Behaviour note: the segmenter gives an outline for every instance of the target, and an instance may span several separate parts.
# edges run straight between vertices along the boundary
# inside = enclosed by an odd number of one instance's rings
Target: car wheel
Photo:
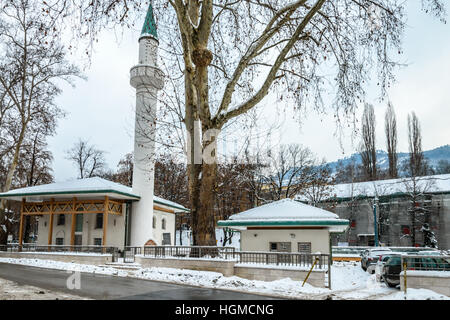
[[[387,287],[393,288],[397,286],[397,284],[391,283],[386,279],[384,279],[384,282],[389,286]]]

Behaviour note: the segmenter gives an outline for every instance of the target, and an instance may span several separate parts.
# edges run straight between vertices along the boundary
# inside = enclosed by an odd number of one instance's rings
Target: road
[[[81,273],[81,282],[80,289],[71,290],[67,288],[67,280],[70,275],[66,271],[47,269],[4,263],[0,263],[0,278],[6,279],[17,283],[21,285],[29,285],[53,291],[57,291],[88,298],[95,299],[106,299],[111,300],[115,299],[136,300],[266,300],[275,298],[225,290],[203,288],[145,280],[114,276],[85,273]]]

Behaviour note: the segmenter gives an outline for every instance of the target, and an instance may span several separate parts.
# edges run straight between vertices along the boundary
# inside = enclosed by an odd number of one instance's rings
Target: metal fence
[[[331,262],[330,255],[326,254],[318,254],[296,253],[272,252],[237,252],[238,259],[238,263],[259,264],[283,266],[292,266],[310,268],[315,262],[314,269],[328,270],[330,266]]]
[[[227,259],[235,259],[236,251],[234,247],[227,247],[205,246],[144,246],[144,256],[148,256],[157,258],[160,257],[187,258],[201,258],[206,259],[210,258]]]
[[[194,246],[146,246],[144,249],[144,256],[158,258],[197,258],[204,259],[215,258],[235,261],[239,263],[245,263],[271,265],[286,266],[311,267],[315,261],[315,269],[320,269],[324,270],[328,269],[331,262],[330,255],[326,254],[287,253],[281,252],[264,252],[242,251],[236,251],[234,247]]]
[[[24,244],[20,247],[18,244],[0,245],[0,251],[9,252],[63,252],[86,253],[95,253],[108,254],[112,254],[118,249],[115,247],[97,246],[89,245],[91,246],[63,245],[44,245],[28,244]]]
[[[402,271],[405,271],[405,262],[406,264],[406,270],[432,271],[450,271],[450,255],[440,255],[442,256],[434,255],[401,255],[401,261]]]
[[[134,263],[135,261],[135,255],[137,254],[141,254],[142,252],[142,247],[135,247],[128,246],[124,247],[122,252],[123,254],[123,262],[126,263]]]

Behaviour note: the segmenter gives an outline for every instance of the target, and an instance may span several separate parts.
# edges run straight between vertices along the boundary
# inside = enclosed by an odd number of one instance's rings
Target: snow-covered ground
[[[332,290],[314,287],[306,283],[303,287],[301,281],[294,281],[288,278],[270,282],[244,279],[236,276],[224,277],[221,273],[170,268],[137,268],[133,270],[119,270],[109,266],[98,266],[82,264],[60,262],[48,260],[19,258],[0,258],[0,262],[26,265],[45,268],[111,275],[161,281],[212,288],[234,290],[253,293],[257,293],[299,299],[374,299],[401,300],[405,299],[404,293],[396,289],[388,288],[385,284],[376,282],[375,276],[363,271],[357,263],[349,262],[337,262],[332,265]],[[446,300],[450,298],[429,290],[409,289],[406,298],[412,300],[433,299]]]

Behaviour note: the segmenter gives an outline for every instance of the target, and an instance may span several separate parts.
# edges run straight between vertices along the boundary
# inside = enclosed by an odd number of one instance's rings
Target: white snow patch
[[[383,297],[383,300],[450,300],[450,297],[437,293],[431,290],[425,289],[418,289],[408,288],[406,294],[402,291],[394,293],[388,296]]]
[[[314,287],[307,283],[302,287],[302,281],[295,281],[289,278],[273,281],[261,281],[244,279],[236,276],[226,277],[217,272],[199,271],[170,268],[141,268],[137,270],[120,270],[107,266],[98,266],[38,259],[14,258],[0,258],[0,263],[8,263],[25,265],[44,268],[75,271],[99,274],[111,275],[169,282],[210,288],[225,289],[303,299],[323,299],[329,296],[338,299],[375,299],[404,300],[404,293],[392,288],[387,288],[385,284],[376,282],[375,276],[363,271],[357,263],[349,262],[335,262],[332,267],[332,290]],[[418,299],[422,300],[429,299],[450,299],[450,298],[432,291],[423,289],[408,289],[407,299]]]

